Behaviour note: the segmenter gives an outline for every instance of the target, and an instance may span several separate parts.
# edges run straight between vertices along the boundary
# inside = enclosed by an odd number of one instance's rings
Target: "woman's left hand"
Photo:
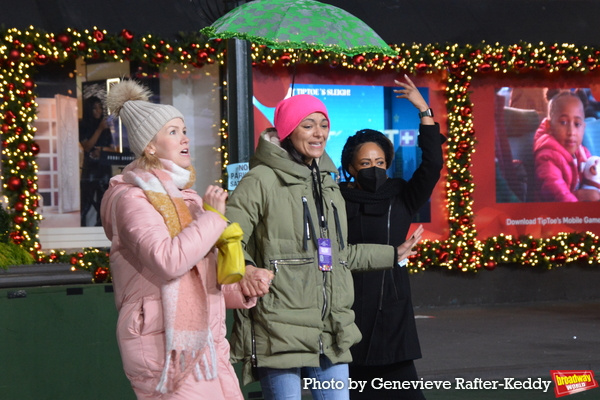
[[[248,297],[262,297],[268,293],[274,276],[273,272],[263,268],[258,268],[252,265],[246,265],[246,272],[240,283],[244,295]]]
[[[418,253],[411,249],[421,240],[424,230],[422,225],[420,225],[411,236],[410,238],[406,240],[403,244],[398,247],[397,252],[398,257],[397,261],[399,262],[407,258],[412,255],[416,255]]]
[[[215,209],[223,215],[225,215],[226,205],[226,201],[228,197],[228,193],[220,187],[215,185],[209,185],[203,197],[203,201],[207,204]]]
[[[394,93],[398,93],[397,98],[405,98],[409,100],[419,111],[426,111],[429,107],[427,103],[413,82],[409,78],[406,74],[405,77],[406,83],[395,80],[394,82],[398,85],[402,87],[402,89],[393,90]]]

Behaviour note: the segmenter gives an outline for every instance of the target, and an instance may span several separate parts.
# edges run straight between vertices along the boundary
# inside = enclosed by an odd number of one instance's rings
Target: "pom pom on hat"
[[[319,99],[310,95],[296,95],[280,101],[276,108],[274,118],[274,125],[278,133],[280,142],[289,136],[305,117],[313,113],[318,112],[322,113],[330,123],[326,105]]]
[[[165,124],[173,119],[178,118],[184,119],[183,114],[173,106],[161,104],[152,103],[148,101],[151,95],[151,91],[134,80],[126,80],[112,86],[111,87],[107,97],[107,107],[114,115],[121,118],[123,123],[126,127],[130,148],[137,158],[141,155],[146,147],[158,132]]]

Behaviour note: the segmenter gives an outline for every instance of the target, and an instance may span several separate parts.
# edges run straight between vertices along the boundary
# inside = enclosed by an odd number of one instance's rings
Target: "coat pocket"
[[[333,300],[331,306],[333,311],[350,309],[354,301],[354,288],[352,274],[348,266],[348,262],[340,259],[338,268],[334,269],[331,279],[332,279],[332,296]]]
[[[313,308],[318,305],[317,295],[321,289],[320,280],[317,279],[315,259],[310,257],[282,257],[269,260],[269,267],[274,273],[274,277],[271,288],[271,292],[268,298],[268,304],[275,309],[304,309]]]
[[[161,371],[164,365],[165,345],[161,299],[143,298],[136,302],[124,305],[119,315],[117,330],[117,337],[125,372],[130,379],[139,380],[151,380],[156,377],[157,372]]]

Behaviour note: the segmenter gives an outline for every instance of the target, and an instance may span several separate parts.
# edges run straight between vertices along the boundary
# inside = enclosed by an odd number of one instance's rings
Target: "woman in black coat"
[[[341,183],[341,191],[346,201],[349,237],[349,243],[374,243],[398,246],[405,241],[413,217],[428,200],[439,179],[443,161],[441,145],[445,139],[439,132],[439,125],[433,121],[433,113],[413,83],[406,76],[406,83],[396,82],[403,89],[395,90],[399,97],[408,99],[418,109],[421,120],[419,131],[419,145],[422,150],[422,161],[409,181],[402,179],[387,179],[386,170],[391,164],[394,154],[393,144],[380,132],[366,129],[349,138],[342,151],[342,167],[346,177],[354,178],[351,183]],[[363,391],[351,390],[351,399],[425,399],[420,390],[376,389],[371,386],[372,379],[380,378],[384,381],[418,381],[417,375],[413,360],[422,357],[415,322],[407,269],[403,266],[396,266],[389,270],[354,274],[355,301],[353,306],[356,316],[356,322],[363,336],[363,340],[352,348],[353,362],[350,366],[350,378],[355,381],[368,381]]]

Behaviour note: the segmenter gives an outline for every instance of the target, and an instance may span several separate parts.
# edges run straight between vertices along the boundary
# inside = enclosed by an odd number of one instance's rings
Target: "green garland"
[[[529,73],[533,71],[554,74],[569,72],[580,74],[593,71],[599,66],[600,49],[569,44],[536,45],[524,42],[507,46],[483,43],[473,45],[441,44],[393,45],[397,57],[366,53],[348,56],[321,49],[303,50],[301,62],[307,64],[320,64],[364,71],[389,70],[414,74],[441,74],[446,79],[446,104],[448,116],[448,148],[446,184],[450,238],[444,241],[424,241],[418,245],[418,254],[411,259],[411,271],[419,271],[434,266],[452,270],[477,271],[481,268],[493,269],[500,264],[536,265],[551,268],[578,261],[598,265],[598,236],[590,232],[557,235],[548,239],[528,237],[515,238],[502,235],[481,240],[473,226],[471,158],[476,144],[469,87],[474,76],[489,73]],[[108,62],[141,61],[155,68],[173,62],[191,70],[212,63],[224,64],[226,59],[225,42],[219,39],[211,41],[196,34],[183,35],[175,41],[167,41],[154,35],[138,36],[126,29],[114,35],[97,28],[81,32],[71,29],[56,33],[46,33],[32,27],[24,31],[9,29],[0,32],[0,133],[2,137],[2,177],[4,194],[8,200],[8,213],[11,224],[9,237],[36,257],[39,262],[70,262],[74,267],[92,270],[98,279],[110,280],[108,252],[98,249],[85,249],[81,252],[68,254],[62,250],[41,251],[38,235],[40,215],[36,212],[38,204],[36,155],[39,151],[33,126],[36,110],[33,75],[34,67],[51,62],[62,63],[77,57]],[[252,44],[252,58],[254,66],[288,65],[300,59],[295,49],[273,49],[261,44]],[[218,150],[221,154],[224,168],[228,163],[227,147],[223,144]],[[227,138],[227,121],[223,120],[220,132],[225,142]]]

